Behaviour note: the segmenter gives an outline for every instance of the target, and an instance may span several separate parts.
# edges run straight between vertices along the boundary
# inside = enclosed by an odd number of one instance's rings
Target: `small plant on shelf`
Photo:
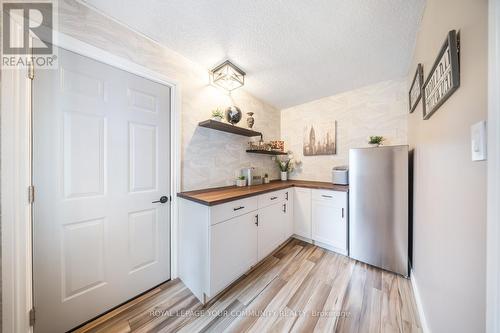
[[[247,186],[246,185],[246,180],[245,176],[239,176],[238,178],[237,176],[236,182],[236,186],[241,187]]]
[[[212,111],[212,119],[218,121],[222,121],[222,120],[224,116],[223,112],[219,109],[218,108]]]
[[[378,146],[382,145],[382,141],[384,141],[384,138],[381,136],[370,136],[369,139],[369,144]]]

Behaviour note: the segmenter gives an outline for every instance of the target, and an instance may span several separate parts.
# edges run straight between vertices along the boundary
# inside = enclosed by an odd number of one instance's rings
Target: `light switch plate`
[[[471,126],[471,145],[472,161],[479,161],[486,160],[487,149],[486,140],[486,121],[481,121]]]

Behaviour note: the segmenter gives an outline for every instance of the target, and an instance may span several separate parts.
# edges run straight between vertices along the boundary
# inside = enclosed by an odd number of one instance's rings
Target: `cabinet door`
[[[312,240],[320,242],[332,247],[337,251],[343,254],[347,254],[347,194],[340,192],[333,192],[330,194],[324,194],[320,197],[314,195],[312,202]]]
[[[283,202],[259,209],[258,220],[258,260],[261,260],[269,254],[281,244],[285,239],[285,207]]]
[[[285,192],[285,200],[284,204],[285,216],[285,239],[286,239],[290,237],[294,234],[294,222],[293,218],[294,214],[293,207],[293,189],[290,189]]]
[[[210,226],[210,264],[209,268],[210,274],[210,297],[214,296],[239,277],[257,262],[257,211],[256,211]]]
[[[293,206],[294,210],[294,232],[296,235],[311,239],[311,189],[308,189],[296,187],[294,193],[294,202]]]

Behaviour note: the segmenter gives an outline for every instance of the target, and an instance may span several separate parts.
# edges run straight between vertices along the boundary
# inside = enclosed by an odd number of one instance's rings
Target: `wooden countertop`
[[[331,183],[325,182],[295,180],[281,181],[277,180],[266,184],[242,187],[232,186],[208,189],[183,192],[178,193],[177,196],[188,200],[197,202],[204,205],[211,206],[261,194],[273,191],[294,187],[301,187],[315,189],[323,189],[347,192],[349,188],[348,185],[336,185]]]

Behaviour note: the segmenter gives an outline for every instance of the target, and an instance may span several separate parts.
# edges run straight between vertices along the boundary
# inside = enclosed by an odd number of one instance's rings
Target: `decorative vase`
[[[225,111],[226,120],[233,125],[237,124],[241,119],[242,117],[242,113],[240,109],[236,106],[229,106]]]
[[[253,117],[254,112],[247,112],[246,114],[250,117],[246,117],[248,118],[246,119],[248,128],[252,129],[251,128],[253,127],[255,120]]]
[[[237,179],[236,182],[236,186],[238,187],[242,187],[246,186],[246,179]]]
[[[285,171],[284,173],[282,170],[281,175],[281,180],[283,181],[287,181],[287,177],[288,173]]]

